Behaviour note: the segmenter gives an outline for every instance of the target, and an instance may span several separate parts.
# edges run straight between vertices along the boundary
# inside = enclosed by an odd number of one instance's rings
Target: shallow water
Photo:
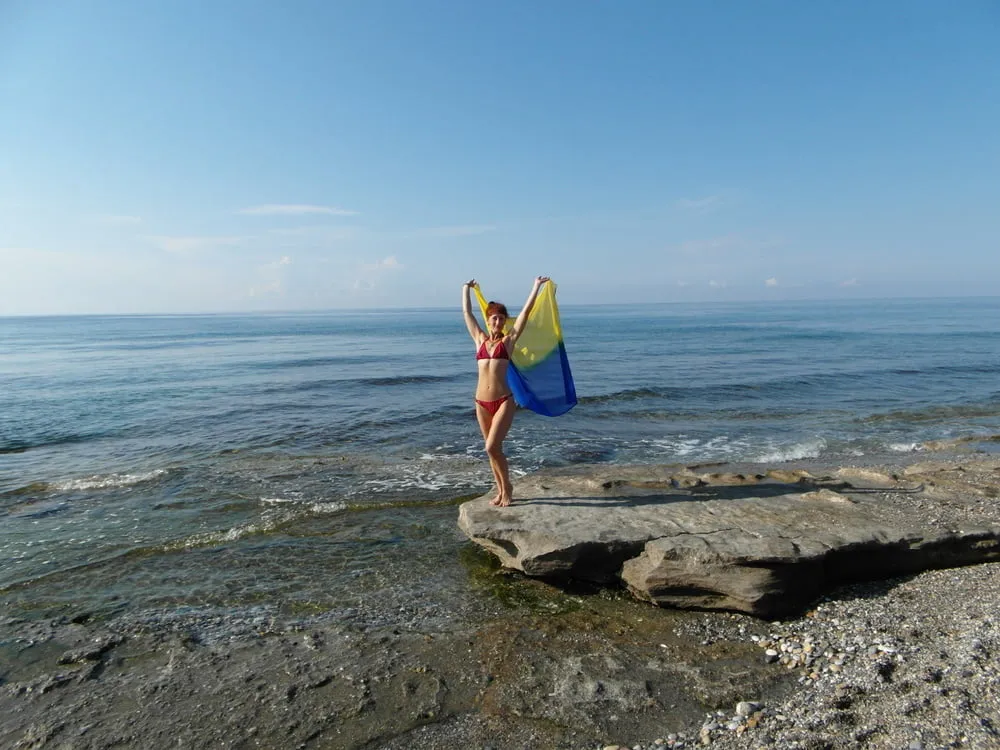
[[[454,309],[282,315],[0,318],[0,597],[8,615],[87,611],[136,618],[166,612],[252,613],[254,617],[313,613],[348,620],[387,618],[392,607],[456,613],[470,596],[469,576],[459,561],[465,543],[455,527],[456,499],[487,492],[490,480],[471,406],[475,379],[472,346]],[[970,299],[720,305],[679,305],[564,308],[566,344],[581,401],[571,413],[553,420],[521,411],[506,446],[515,473],[572,464],[825,461],[862,461],[917,451],[926,443],[1000,435],[1000,299]]]

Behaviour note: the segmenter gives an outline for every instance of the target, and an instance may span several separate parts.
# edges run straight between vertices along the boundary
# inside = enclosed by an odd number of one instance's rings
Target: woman
[[[473,279],[463,286],[463,312],[467,328],[477,347],[478,383],[475,398],[477,419],[481,429],[497,488],[497,495],[490,501],[491,505],[501,507],[510,506],[512,499],[512,487],[507,460],[503,452],[503,442],[512,424],[516,406],[506,380],[506,375],[512,349],[523,330],[541,287],[549,278],[540,276],[535,279],[533,287],[524,306],[509,332],[505,334],[504,329],[508,316],[507,308],[499,302],[489,302],[486,312],[487,333],[483,331],[471,310],[470,289],[478,284]]]

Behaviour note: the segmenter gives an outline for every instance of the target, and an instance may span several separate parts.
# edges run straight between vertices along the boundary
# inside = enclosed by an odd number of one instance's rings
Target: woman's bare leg
[[[507,435],[512,424],[516,408],[513,398],[509,398],[500,407],[492,419],[486,441],[486,451],[495,467],[499,477],[500,495],[494,504],[500,507],[510,506],[512,500],[512,485],[509,475],[509,467],[506,457],[503,452],[503,442]]]
[[[494,416],[489,413],[484,407],[476,403],[476,410],[477,418],[483,437],[485,443],[487,443]],[[498,505],[503,497],[504,491],[503,480],[498,466],[493,457],[488,454],[488,458],[497,488],[497,492],[490,502],[491,505]]]

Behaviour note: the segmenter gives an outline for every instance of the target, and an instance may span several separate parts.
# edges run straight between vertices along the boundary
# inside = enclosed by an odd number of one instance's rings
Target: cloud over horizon
[[[400,264],[395,256],[389,256],[372,264],[362,264],[362,270],[379,272],[401,270],[404,266]]]
[[[249,288],[248,293],[251,298],[257,298],[267,296],[284,296],[286,291],[285,282],[285,267],[291,265],[292,261],[290,256],[284,255],[275,261],[258,266],[256,270],[258,282]]]

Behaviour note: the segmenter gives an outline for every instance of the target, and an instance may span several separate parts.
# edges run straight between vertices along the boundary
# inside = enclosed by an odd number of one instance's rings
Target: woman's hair
[[[510,316],[505,305],[499,302],[494,301],[490,301],[486,308],[486,317],[488,318],[495,314],[502,314],[505,318]]]

